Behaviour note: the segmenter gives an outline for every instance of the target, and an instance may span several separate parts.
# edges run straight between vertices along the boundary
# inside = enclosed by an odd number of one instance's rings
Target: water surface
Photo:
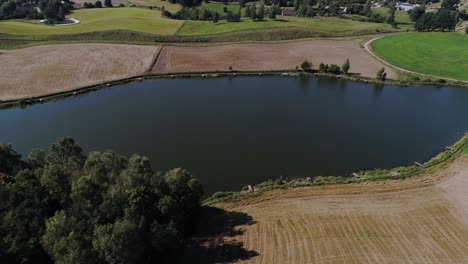
[[[468,89],[443,87],[377,87],[373,85],[326,78],[261,77],[240,77],[236,78],[156,80],[127,84],[55,102],[0,111],[0,142],[13,144],[16,149],[24,154],[35,148],[45,148],[59,137],[71,136],[87,151],[112,149],[126,155],[137,153],[148,156],[156,169],[165,170],[176,167],[184,167],[200,178],[208,193],[220,190],[237,190],[247,184],[253,184],[270,178],[327,175],[347,175],[360,169],[385,168],[426,160],[457,140],[468,128]]]

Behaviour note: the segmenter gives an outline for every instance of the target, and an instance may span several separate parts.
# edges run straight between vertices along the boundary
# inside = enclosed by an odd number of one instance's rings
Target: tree
[[[40,243],[43,234],[45,229],[45,219],[51,215],[46,192],[39,182],[38,178],[31,170],[23,170],[16,175],[14,181],[6,186],[7,196],[2,199],[1,205],[5,207],[5,214],[0,210],[0,228],[4,228],[6,232],[0,239],[5,242],[6,246],[5,250],[8,255],[17,260],[15,263],[36,261],[40,263],[40,259],[44,259]]]
[[[145,257],[144,252],[147,245],[140,239],[144,230],[143,224],[141,223],[136,224],[128,220],[119,220],[113,224],[97,226],[94,232],[93,247],[98,253],[102,259],[103,259],[108,263],[141,263],[145,262]]]
[[[323,63],[320,63],[319,67],[319,71],[322,72],[326,72],[328,69],[328,65],[327,65],[322,62]]]
[[[245,6],[246,1],[244,0],[240,0],[240,7],[244,8],[246,5]]]
[[[440,9],[437,13],[435,17],[435,28],[444,31],[446,30],[451,31],[455,30],[456,25],[458,21],[458,13],[454,11],[451,11],[447,9]]]
[[[57,20],[62,21],[64,21],[65,20],[65,16],[63,6],[59,6],[58,10],[57,19]]]
[[[104,5],[107,7],[112,7],[113,6],[112,1],[113,0],[104,0]]]
[[[425,7],[423,6],[418,6],[416,7],[410,11],[409,12],[410,17],[411,21],[416,22],[425,12]]]
[[[71,176],[65,171],[64,167],[59,165],[52,164],[45,167],[44,171],[40,179],[41,184],[44,188],[48,190],[49,195],[50,199],[56,203],[56,206],[63,208],[67,206],[69,201],[69,197],[71,189]]]
[[[56,20],[58,12],[58,2],[54,0],[49,0],[45,8],[42,13],[47,20]]]
[[[371,10],[371,0],[367,0],[364,5],[364,7],[363,9],[360,13],[360,15],[366,16],[370,16]]]
[[[349,59],[346,59],[345,63],[343,64],[341,68],[343,72],[343,73],[348,74],[349,68],[350,68],[350,64]]]
[[[33,149],[29,154],[27,158],[26,162],[29,166],[29,167],[33,169],[40,168],[44,167],[46,163],[46,155],[44,151],[39,149]]]
[[[468,34],[468,27],[465,27],[465,34]]]
[[[44,235],[42,238],[42,243],[44,248],[58,264],[75,263],[96,263],[96,258],[90,244],[89,238],[85,233],[83,229],[86,229],[75,217],[69,216],[63,211],[58,211],[55,215],[47,220],[46,225],[46,230]]]
[[[255,2],[251,7],[250,13],[250,17],[252,20],[256,20],[257,18],[257,14]]]
[[[341,72],[341,70],[339,66],[334,64],[331,64],[328,68],[328,72],[335,74],[340,74]]]
[[[307,61],[302,62],[301,67],[304,71],[310,70],[311,66],[311,63],[310,62],[306,60]]]
[[[187,171],[182,169],[175,169],[164,173],[153,170],[147,157],[135,155],[128,159],[112,152],[94,152],[83,155],[80,147],[70,138],[64,138],[51,145],[48,153],[38,150],[31,152],[26,161],[22,161],[9,145],[0,147],[2,166],[12,172],[18,171],[13,180],[0,183],[0,261],[7,263],[56,263],[172,263],[180,251],[197,216],[203,191],[201,183]],[[18,162],[22,163],[21,167],[10,166]]]
[[[65,138],[58,140],[58,142],[51,145],[49,151],[48,155],[46,157],[47,162],[51,164],[64,165],[69,167],[72,169],[81,166],[85,160],[85,156],[83,155],[81,147],[76,144],[72,138]]]
[[[386,21],[388,24],[392,24],[396,21],[395,20],[396,4],[395,1],[391,1],[393,2],[390,2],[390,7],[389,11],[390,13],[386,20]]]
[[[429,13],[425,13],[416,21],[415,25],[415,29],[418,31],[428,31],[433,30],[434,27],[433,26],[435,18],[435,14],[431,12],[427,12]]]
[[[455,11],[457,9],[458,5],[460,2],[460,0],[443,0],[442,3],[441,8],[443,9]]]
[[[217,23],[219,19],[218,17],[218,13],[217,12],[213,12],[212,17],[212,21],[213,23]]]
[[[0,172],[2,172],[13,176],[23,168],[25,164],[24,163],[21,159],[21,155],[19,154],[14,150],[13,149],[11,145],[0,145]]]
[[[38,6],[41,11],[45,11],[44,10],[46,7],[46,2],[43,0],[40,1]]]
[[[265,14],[265,7],[263,3],[262,2],[259,6],[257,17],[257,18],[259,21],[263,21]]]
[[[270,7],[269,12],[269,18],[272,19],[276,19],[277,11],[277,7],[278,6],[274,5]]]
[[[250,6],[246,6],[245,11],[245,17],[250,17],[251,15],[251,10]]]
[[[96,8],[102,8],[103,6],[101,1],[97,0],[94,5],[95,5]]]
[[[207,20],[208,18],[208,13],[206,9],[202,7],[200,10],[200,12],[198,14],[198,20]]]
[[[385,81],[386,77],[385,69],[382,66],[381,70],[380,68],[376,75],[376,78],[379,80]]]

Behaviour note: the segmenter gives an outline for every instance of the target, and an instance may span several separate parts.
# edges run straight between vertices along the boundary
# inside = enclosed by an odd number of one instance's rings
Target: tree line
[[[49,23],[53,23],[57,22],[64,21],[66,15],[70,13],[73,8],[72,3],[68,0],[42,0],[38,1],[16,0],[0,0],[0,20],[15,19],[21,18],[36,19],[46,19]],[[40,11],[39,13],[36,7],[37,7]]]
[[[420,31],[454,31],[459,19],[459,13],[457,9],[460,0],[443,0],[441,7],[436,13],[426,12],[424,5],[419,7],[415,8],[409,12],[411,20],[415,21],[415,30]]]
[[[147,157],[133,155],[129,159],[111,151],[95,152],[85,155],[80,147],[70,138],[64,138],[51,145],[48,152],[33,150],[24,160],[10,145],[0,145],[0,239],[0,263],[172,263],[183,246],[184,240],[191,230],[191,224],[200,206],[202,187],[198,180],[184,169],[175,169],[165,172],[154,171]]]
[[[228,10],[226,6],[221,14],[215,11],[211,12],[203,7],[198,8],[196,7],[185,7],[180,10],[174,14],[166,10],[164,10],[162,14],[167,17],[175,19],[188,20],[198,20],[211,21],[216,24],[220,19],[224,19],[230,22],[240,22],[242,17],[249,18],[255,21],[263,21],[267,17],[274,20],[281,11],[278,6],[274,5],[267,7],[262,3],[257,6],[254,2],[252,5],[248,5],[244,7],[244,12],[242,12],[243,5],[239,6],[235,12]]]

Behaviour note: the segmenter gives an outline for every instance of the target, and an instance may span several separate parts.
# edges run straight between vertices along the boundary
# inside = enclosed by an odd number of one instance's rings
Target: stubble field
[[[386,68],[387,78],[396,78],[396,74],[393,71],[371,56],[363,49],[359,45],[356,41],[350,40],[314,40],[310,41],[304,41],[274,44],[238,44],[211,46],[164,46],[158,60],[153,69],[154,72],[170,73],[181,72],[205,72],[228,71],[230,66],[234,71],[291,70],[298,66],[305,60],[309,60],[314,64],[314,68],[318,68],[320,63],[336,64],[340,66],[349,58],[351,65],[350,72],[357,73],[363,76],[370,77],[375,77],[377,71],[382,67]]]
[[[6,52],[0,55],[0,100],[8,100],[34,97],[72,90],[83,87],[142,74],[149,69],[153,60],[158,47],[152,46],[120,45],[116,44],[69,44],[65,45],[52,45],[40,46],[16,50]]]
[[[416,177],[404,180],[389,180],[381,182],[303,188],[288,190],[276,190],[237,202],[218,205],[232,215],[241,215],[250,221],[241,222],[230,231],[210,237],[204,244],[206,254],[203,258],[213,258],[217,261],[252,263],[468,263],[468,191],[468,156],[464,155],[442,171],[432,175]],[[208,248],[217,249],[216,255],[210,255]]]

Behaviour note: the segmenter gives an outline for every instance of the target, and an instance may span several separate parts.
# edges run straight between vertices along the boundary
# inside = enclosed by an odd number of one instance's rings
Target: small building
[[[415,6],[408,3],[402,2],[397,2],[396,4],[396,8],[399,10],[408,11],[414,9]]]
[[[295,16],[295,12],[293,8],[289,8],[286,7],[282,8],[281,13],[282,16]]]

